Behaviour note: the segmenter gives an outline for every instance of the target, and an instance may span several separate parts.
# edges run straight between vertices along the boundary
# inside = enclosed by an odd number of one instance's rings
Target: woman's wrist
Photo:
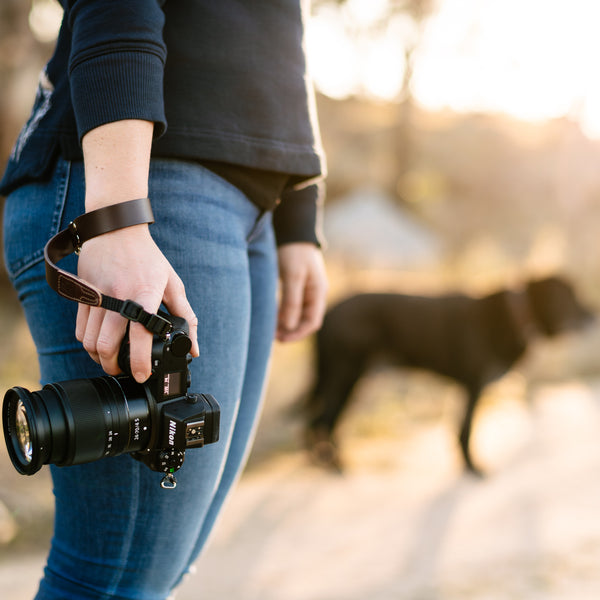
[[[82,141],[84,157],[86,188],[85,200],[86,212],[105,206],[137,198],[147,197],[148,191],[148,178],[153,129],[153,123],[139,120],[124,120],[106,124],[92,130],[85,135]]]

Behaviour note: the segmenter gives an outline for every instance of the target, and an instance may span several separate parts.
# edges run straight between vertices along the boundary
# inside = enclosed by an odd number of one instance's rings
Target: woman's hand
[[[281,294],[276,334],[276,338],[281,342],[297,341],[313,333],[320,328],[326,308],[326,298],[328,286],[326,272],[322,254],[319,248],[310,243],[289,243],[281,246],[278,251]]]
[[[162,301],[171,313],[185,318],[189,325],[193,356],[198,356],[197,319],[186,297],[183,284],[167,260],[151,238],[148,227],[144,224],[115,231],[90,240],[83,245],[79,259],[78,273],[84,279],[99,288],[102,292],[117,298],[133,300],[143,306],[146,311],[156,313]],[[80,304],[77,317],[76,336],[93,359],[100,364],[106,373],[114,375],[120,372],[117,360],[120,345],[125,333],[127,321],[118,313]],[[132,374],[139,383],[144,381],[151,375],[151,359],[152,334],[139,323],[131,323],[129,332],[130,346],[130,366]]]

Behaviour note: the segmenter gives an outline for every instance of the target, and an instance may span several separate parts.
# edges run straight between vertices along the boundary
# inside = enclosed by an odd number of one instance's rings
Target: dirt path
[[[442,423],[417,425],[409,437],[354,438],[348,456],[348,470],[342,477],[325,473],[308,464],[301,450],[285,451],[253,461],[228,505],[209,549],[198,565],[197,572],[180,589],[176,599],[223,598],[230,600],[515,600],[597,600],[600,596],[600,380],[537,387],[530,406],[513,400],[486,405],[477,428],[476,450],[491,475],[481,481],[462,474],[451,429]],[[41,570],[42,556],[29,555],[23,560],[3,559],[0,565],[0,587],[6,600],[30,600]],[[274,416],[267,414],[264,427],[271,429]]]
[[[489,408],[479,427],[479,449],[493,473],[483,482],[462,474],[448,428],[428,426],[406,440],[363,441],[354,448],[348,473],[342,477],[328,475],[308,466],[299,454],[280,457],[247,474],[230,504],[210,549],[199,565],[198,573],[180,590],[179,599],[224,598],[231,600],[471,600],[597,600],[600,596],[600,399],[600,383],[585,385],[575,383],[539,388],[529,409],[518,403]]]

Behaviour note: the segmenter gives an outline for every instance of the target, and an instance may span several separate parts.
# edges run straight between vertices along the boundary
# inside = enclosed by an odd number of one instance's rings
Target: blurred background
[[[306,39],[310,67],[315,81],[323,142],[328,158],[328,193],[324,213],[325,253],[330,279],[330,302],[358,291],[393,291],[430,294],[459,290],[478,295],[503,287],[519,288],[527,278],[559,272],[570,278],[585,304],[600,309],[600,37],[597,33],[600,5],[590,0],[314,0]],[[537,340],[518,367],[487,390],[475,418],[473,443],[475,457],[489,475],[481,481],[464,474],[455,436],[464,402],[459,388],[428,373],[379,369],[361,381],[339,430],[346,470],[339,476],[312,465],[302,445],[303,415],[297,408],[312,381],[312,340],[275,348],[265,412],[247,470],[194,577],[182,587],[179,598],[224,597],[234,600],[451,599],[597,599],[600,594],[600,482],[600,330],[596,327],[551,341]],[[0,167],[4,164],[32,103],[39,71],[51,54],[62,12],[56,0],[0,0]],[[47,468],[33,478],[18,476],[0,445],[0,584],[10,600],[32,597],[51,535],[52,497]],[[17,385],[38,389],[36,359],[23,317],[4,270],[0,272],[1,389]]]

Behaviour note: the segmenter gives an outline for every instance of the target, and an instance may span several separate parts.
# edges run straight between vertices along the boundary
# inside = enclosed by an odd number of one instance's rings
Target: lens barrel
[[[129,378],[106,377],[81,379],[49,384],[39,391],[31,392],[24,388],[14,387],[6,391],[2,411],[4,435],[9,455],[16,469],[22,474],[33,475],[45,464],[68,465],[85,463],[107,456],[113,456],[146,448],[150,444],[152,414],[145,387]]]

